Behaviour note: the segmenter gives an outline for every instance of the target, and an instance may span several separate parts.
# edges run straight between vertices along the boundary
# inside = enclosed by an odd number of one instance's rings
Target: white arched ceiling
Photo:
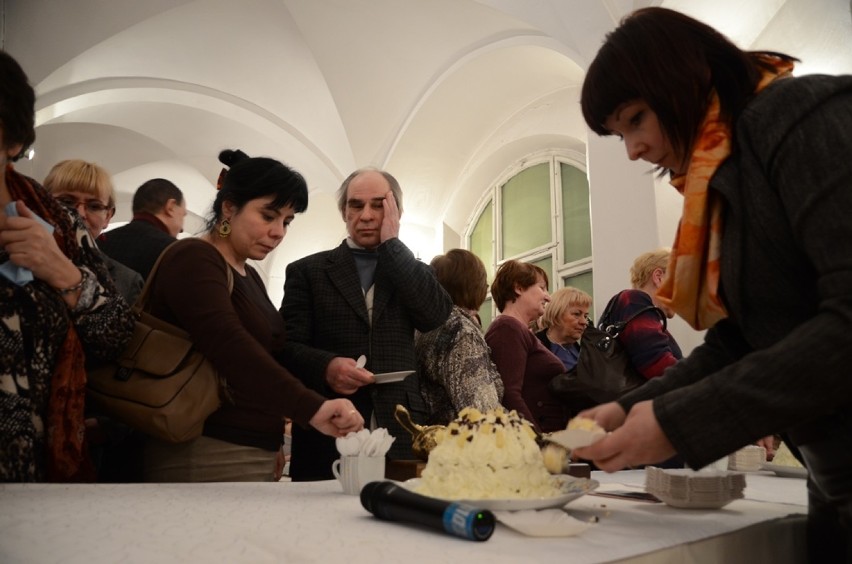
[[[2,45],[24,66],[37,90],[38,123],[35,161],[20,161],[17,167],[39,180],[61,158],[82,158],[98,162],[112,172],[118,192],[118,220],[129,217],[129,203],[136,186],[149,177],[162,176],[180,183],[196,224],[206,215],[220,166],[216,157],[221,148],[233,147],[283,160],[304,174],[312,191],[308,212],[297,219],[286,242],[259,268],[278,285],[290,260],[338,244],[344,233],[332,192],[353,168],[368,165],[384,166],[402,181],[405,193],[404,233],[424,255],[441,248],[444,232],[459,238],[484,191],[521,159],[550,150],[583,155],[588,136],[577,107],[583,70],[620,17],[638,7],[662,4],[699,17],[728,34],[742,46],[786,51],[803,58],[803,71],[852,73],[852,24],[847,0],[700,0],[180,0],[5,1]]]

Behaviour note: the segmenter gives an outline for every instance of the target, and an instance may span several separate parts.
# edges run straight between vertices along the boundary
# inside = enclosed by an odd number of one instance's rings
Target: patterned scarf
[[[91,481],[94,477],[94,469],[88,456],[85,441],[85,429],[84,414],[86,377],[83,348],[73,324],[69,320],[67,333],[57,356],[50,384],[49,400],[45,417],[47,449],[47,481],[65,482],[72,481]],[[69,215],[60,207],[38,190],[34,181],[16,172],[10,163],[5,169],[5,181],[13,200],[22,200],[36,214],[55,226],[54,237],[60,249],[75,263],[80,259],[81,251],[74,236],[74,226]]]
[[[720,119],[720,106],[718,94],[714,91],[690,158],[686,174],[674,177],[669,181],[684,197],[683,213],[674,242],[666,277],[657,293],[660,302],[672,309],[697,330],[709,328],[728,315],[719,295],[723,200],[718,195],[708,190],[710,180],[718,168],[731,153],[731,129],[725,121]],[[793,68],[793,63],[777,57],[760,54],[761,61],[773,66],[773,70],[764,69],[754,93],[759,92],[774,80],[789,75]]]

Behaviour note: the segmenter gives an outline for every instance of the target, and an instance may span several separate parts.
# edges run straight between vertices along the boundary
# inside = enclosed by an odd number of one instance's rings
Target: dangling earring
[[[229,219],[223,219],[218,229],[218,236],[221,238],[226,238],[230,235],[231,231],[231,225]]]

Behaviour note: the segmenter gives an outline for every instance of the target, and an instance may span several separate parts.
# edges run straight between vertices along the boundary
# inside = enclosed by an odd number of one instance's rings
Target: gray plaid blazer
[[[335,356],[356,358],[362,354],[367,356],[367,368],[375,373],[417,369],[414,342],[415,330],[426,332],[439,326],[447,319],[452,308],[452,300],[436,279],[429,266],[416,259],[411,251],[398,239],[392,239],[377,247],[379,258],[375,273],[373,309],[371,326],[354,259],[345,241],[337,248],[312,255],[290,264],[286,272],[285,291],[281,312],[287,328],[287,340],[281,362],[309,387],[330,398],[338,396],[325,383],[325,369]],[[416,372],[402,382],[368,386],[349,397],[367,420],[374,412],[378,426],[387,428],[396,439],[389,455],[398,459],[413,459],[410,436],[394,419],[393,414],[396,404],[406,405],[415,421],[426,423],[426,407],[419,390],[419,376]],[[294,429],[291,472],[294,479],[331,479],[330,465],[337,456],[334,440],[311,429]]]

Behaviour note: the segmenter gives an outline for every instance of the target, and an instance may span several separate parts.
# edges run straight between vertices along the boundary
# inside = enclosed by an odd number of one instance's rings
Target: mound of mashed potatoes
[[[514,411],[506,412],[499,408],[483,413],[474,408],[464,408],[458,418],[436,434],[437,445],[431,451],[416,491],[425,495],[446,499],[522,499],[557,496],[561,493],[560,479],[548,473],[532,425]]]

